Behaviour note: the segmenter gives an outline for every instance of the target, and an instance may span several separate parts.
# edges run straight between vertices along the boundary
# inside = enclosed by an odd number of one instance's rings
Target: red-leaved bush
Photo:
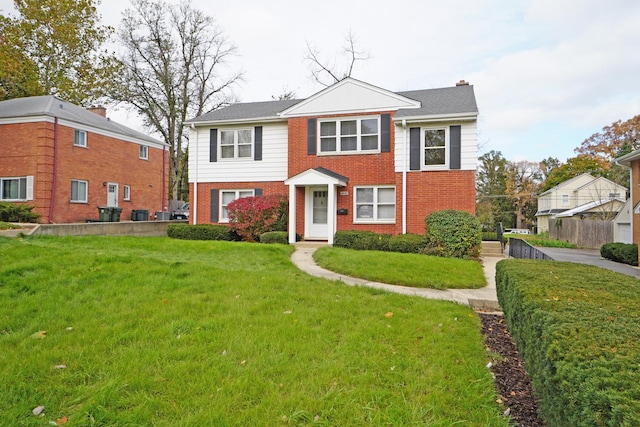
[[[230,226],[243,240],[253,242],[258,241],[261,234],[271,231],[286,231],[288,220],[288,199],[282,195],[270,195],[266,196],[246,197],[232,201],[227,207]]]

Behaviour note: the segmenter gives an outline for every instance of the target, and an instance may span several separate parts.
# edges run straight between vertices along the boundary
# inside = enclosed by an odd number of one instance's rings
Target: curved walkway
[[[296,249],[291,258],[294,264],[303,271],[311,275],[331,280],[337,280],[351,286],[363,286],[406,295],[417,296],[429,299],[446,300],[469,306],[475,310],[490,311],[501,311],[497,298],[495,283],[495,264],[503,258],[499,257],[483,257],[482,261],[485,276],[487,280],[487,286],[480,289],[456,289],[440,290],[393,285],[356,278],[347,276],[327,270],[317,265],[313,259],[313,254],[317,248],[326,244],[305,242],[295,244]]]

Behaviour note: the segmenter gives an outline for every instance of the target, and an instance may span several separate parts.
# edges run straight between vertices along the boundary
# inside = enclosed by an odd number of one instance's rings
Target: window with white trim
[[[74,146],[83,147],[87,148],[87,136],[86,131],[76,129],[75,131],[74,129]]]
[[[354,222],[360,222],[364,223],[379,222],[391,223],[395,222],[396,201],[395,196],[395,187],[391,186],[370,186],[368,187],[355,187],[354,204],[354,212],[355,210]]]
[[[569,204],[569,195],[565,194],[561,195],[561,202],[562,206],[568,206]]]
[[[11,201],[18,201],[27,200],[27,177],[16,177],[12,178],[0,178],[0,200]]]
[[[87,203],[88,199],[88,182],[83,180],[71,180],[71,194],[70,201],[76,203]]]
[[[429,168],[446,167],[447,163],[449,146],[448,139],[449,137],[447,128],[423,128],[422,133],[422,164],[423,168]]]
[[[128,185],[124,185],[123,188],[123,200],[126,201],[130,201],[130,186]]]
[[[342,153],[375,152],[379,152],[380,148],[380,118],[376,116],[368,116],[359,118],[348,117],[334,120],[323,120],[319,122],[319,153],[326,153],[337,154]]]
[[[140,145],[139,148],[139,158],[142,159],[148,160],[148,146],[142,145]]]
[[[228,212],[227,208],[228,204],[235,200],[246,197],[251,197],[255,195],[254,191],[256,191],[252,189],[250,190],[220,190],[220,222],[229,222]]]
[[[228,159],[253,158],[253,129],[231,129],[229,130],[220,130],[220,159]]]

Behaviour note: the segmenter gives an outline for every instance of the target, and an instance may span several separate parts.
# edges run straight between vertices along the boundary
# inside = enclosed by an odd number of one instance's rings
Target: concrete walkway
[[[485,276],[487,280],[487,286],[480,289],[460,289],[438,290],[385,284],[347,276],[327,270],[317,265],[313,259],[313,254],[317,248],[326,245],[322,243],[301,242],[296,244],[296,249],[291,258],[294,264],[303,271],[311,275],[331,280],[338,280],[350,286],[364,286],[384,290],[390,292],[432,299],[446,300],[469,306],[475,310],[488,311],[501,311],[497,298],[495,280],[495,273],[496,263],[505,258],[497,257],[483,257],[482,262]]]

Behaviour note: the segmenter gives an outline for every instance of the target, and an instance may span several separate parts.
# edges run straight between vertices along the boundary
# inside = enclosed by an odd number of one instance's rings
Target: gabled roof
[[[626,191],[628,189],[627,188],[608,179],[604,177],[600,176],[589,182],[577,188],[575,191],[579,191],[585,188],[586,187],[590,186],[599,181],[605,181],[611,184],[613,184],[613,186],[617,187]]]
[[[540,194],[539,195],[538,197],[551,193],[558,190],[559,189],[568,185],[571,183],[583,178],[583,177],[587,176],[591,178],[591,182],[595,180],[596,178],[587,173],[583,173],[579,175],[578,175],[559,184],[551,188]]]
[[[337,173],[322,167],[316,167],[318,168],[308,169],[284,181],[285,185],[333,185],[346,186],[349,180],[348,177],[346,177]]]
[[[0,102],[0,123],[19,123],[29,119],[44,116],[61,119],[78,124],[113,133],[124,137],[154,144],[166,145],[159,140],[115,122],[55,96],[51,95],[39,96],[13,99]]]
[[[282,121],[291,116],[331,114],[338,113],[327,101],[340,99],[346,103],[336,108],[343,112],[345,108],[351,111],[396,111],[395,119],[415,119],[451,117],[464,117],[475,118],[479,114],[472,84],[443,88],[398,92],[392,92],[349,77],[305,99],[242,103],[233,104],[186,121],[185,124],[209,124],[234,123],[256,121]]]

